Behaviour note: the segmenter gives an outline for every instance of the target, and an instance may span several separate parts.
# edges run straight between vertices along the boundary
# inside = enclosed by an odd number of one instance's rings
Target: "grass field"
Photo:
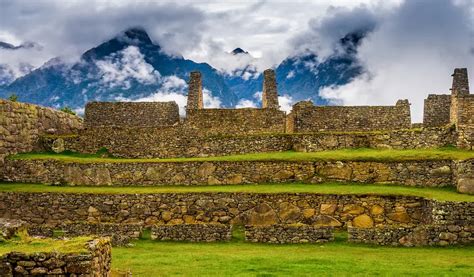
[[[422,248],[379,247],[348,243],[340,240],[335,242],[319,245],[274,245],[256,244],[241,242],[215,243],[156,242],[147,240],[140,240],[132,247],[113,248],[112,269],[124,271],[131,270],[134,276],[252,276],[358,276],[378,275],[387,276],[474,276],[474,247]]]
[[[90,154],[68,153],[59,154],[49,153],[27,153],[10,156],[9,159],[24,159],[37,160],[52,159],[66,162],[89,163],[94,163],[105,162],[109,163],[128,162],[180,162],[203,161],[307,161],[330,160],[378,161],[399,161],[422,160],[442,160],[446,159],[453,160],[462,160],[474,158],[474,151],[463,150],[450,147],[445,148],[433,149],[397,150],[385,150],[361,148],[357,149],[349,149],[326,151],[306,153],[289,151],[287,152],[278,152],[235,155],[214,157],[192,158],[156,159],[134,159],[112,158],[104,158],[97,154]]]
[[[10,183],[0,183],[0,192],[39,192],[72,193],[116,194],[121,193],[127,194],[144,193],[185,193],[192,192],[196,193],[213,192],[246,193],[307,193],[330,194],[359,194],[364,195],[368,194],[381,195],[400,195],[417,196],[446,201],[461,201],[474,202],[474,196],[470,195],[457,193],[455,188],[430,188],[412,187],[393,185],[370,184],[350,183],[335,183],[309,184],[300,184],[296,183],[280,184],[237,185],[203,186],[163,186],[143,187],[139,186],[135,187],[131,186],[123,187],[110,187],[102,186],[98,187],[62,186],[55,186],[40,184]]]

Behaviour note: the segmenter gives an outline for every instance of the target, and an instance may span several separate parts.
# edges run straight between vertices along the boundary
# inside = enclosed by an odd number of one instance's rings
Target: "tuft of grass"
[[[474,151],[459,149],[451,147],[445,147],[436,149],[414,149],[404,150],[382,149],[356,148],[358,149],[345,149],[315,152],[296,152],[292,151],[260,153],[236,155],[209,157],[187,158],[177,158],[157,159],[159,158],[138,159],[103,157],[105,153],[89,154],[72,153],[72,152],[58,154],[52,153],[26,153],[9,156],[8,159],[17,160],[55,160],[63,162],[86,163],[143,163],[166,162],[203,162],[207,161],[240,162],[263,161],[372,161],[376,162],[403,161],[434,160],[459,160],[474,159]]]
[[[294,183],[272,184],[227,185],[215,186],[210,185],[184,186],[180,185],[170,186],[151,186],[147,187],[139,186],[115,187],[105,186],[89,187],[91,186],[57,186],[41,184],[13,183],[0,183],[0,192],[35,193],[72,193],[95,194],[142,194],[165,193],[270,193],[312,193],[317,194],[354,195],[401,195],[422,197],[444,201],[457,201],[474,202],[474,195],[460,194],[452,187],[437,188],[415,187],[396,185],[329,182],[328,183],[314,184]]]
[[[0,244],[0,256],[13,251],[25,253],[48,252],[75,253],[80,253],[87,252],[86,243],[92,238],[88,237],[78,237],[74,238],[63,239],[41,238],[29,238],[25,240],[24,238],[9,240]]]
[[[437,247],[404,248],[398,247],[381,247],[357,244],[351,244],[341,241],[337,241],[325,244],[272,245],[259,243],[256,244],[236,241],[223,243],[197,243],[163,242],[140,240],[132,247],[121,247],[113,249],[112,269],[125,271],[130,270],[134,276],[153,276],[157,275],[168,276],[274,276],[370,276],[374,275],[393,276],[419,275],[426,276],[471,276],[474,271],[474,246],[441,248]]]

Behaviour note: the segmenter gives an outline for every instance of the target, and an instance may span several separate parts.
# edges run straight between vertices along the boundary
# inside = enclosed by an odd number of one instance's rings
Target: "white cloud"
[[[203,104],[205,108],[220,108],[221,106],[221,101],[219,97],[216,97],[212,96],[211,91],[210,91],[205,88],[203,88]]]
[[[152,65],[148,64],[144,59],[144,55],[139,51],[138,47],[133,46],[129,46],[117,54],[119,55],[113,54],[104,60],[96,61],[96,66],[99,68],[101,76],[101,83],[110,87],[110,88],[119,87],[126,89],[130,88],[131,84],[131,80],[135,80],[143,84],[155,84],[160,78],[159,72],[154,69]]]
[[[187,96],[176,92],[167,92],[159,91],[155,93],[143,98],[140,98],[133,101],[136,102],[163,102],[174,101],[178,104],[179,108],[179,112],[181,116],[185,116],[185,108],[187,101]]]
[[[280,110],[282,110],[286,112],[290,112],[292,110],[292,106],[294,102],[294,100],[291,96],[287,95],[281,95],[283,96],[279,96],[278,99],[280,107]]]
[[[257,108],[257,103],[254,102],[254,101],[246,99],[240,99],[235,108]]]

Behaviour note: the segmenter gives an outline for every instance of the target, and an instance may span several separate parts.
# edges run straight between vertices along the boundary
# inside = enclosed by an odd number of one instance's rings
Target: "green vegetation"
[[[35,238],[17,238],[4,242],[0,242],[0,255],[14,251],[19,252],[27,253],[42,252],[48,252],[57,251],[63,253],[78,253],[87,252],[86,245],[87,241],[91,239],[90,237],[79,237],[67,239],[60,239],[60,240],[48,238],[43,239]]]
[[[72,153],[72,152],[58,154],[52,153],[27,153],[10,156],[9,159],[15,159],[42,160],[51,159],[65,162],[88,163],[98,163],[102,162],[107,163],[132,162],[181,162],[204,161],[312,161],[325,160],[332,161],[336,160],[359,161],[400,161],[423,160],[441,160],[445,159],[454,160],[462,160],[474,158],[474,151],[457,149],[452,147],[445,147],[447,148],[433,149],[395,150],[383,150],[362,148],[356,149],[347,149],[306,153],[304,152],[295,152],[291,151],[285,152],[275,152],[225,156],[196,158],[181,158],[159,159],[134,159],[112,158],[103,158],[103,153],[89,154]]]
[[[66,107],[61,108],[60,111],[73,115],[77,115],[76,114],[71,108],[66,106]]]
[[[320,184],[303,184],[299,183],[277,184],[234,185],[208,186],[157,186],[149,187],[137,186],[117,187],[99,186],[101,187],[61,186],[55,186],[40,184],[10,183],[0,183],[0,192],[44,192],[67,193],[117,194],[156,193],[200,193],[209,192],[250,193],[307,193],[330,194],[360,194],[364,195],[368,194],[379,195],[401,195],[425,197],[431,199],[435,199],[443,201],[463,201],[474,202],[474,196],[470,195],[457,193],[454,188],[431,188],[411,187],[395,185],[370,184],[350,183],[341,183],[332,182]]]
[[[18,101],[18,97],[17,95],[13,93],[14,94],[11,94],[8,98],[9,101],[16,102]]]
[[[123,271],[131,270],[134,276],[167,276],[171,275],[188,276],[314,276],[322,275],[327,276],[377,275],[390,276],[418,275],[429,276],[471,276],[474,271],[474,246],[441,248],[432,247],[418,248],[379,247],[346,243],[338,240],[331,243],[319,245],[276,245],[254,244],[235,241],[227,243],[202,243],[158,242],[142,240],[136,242],[134,247],[113,248],[112,269]]]

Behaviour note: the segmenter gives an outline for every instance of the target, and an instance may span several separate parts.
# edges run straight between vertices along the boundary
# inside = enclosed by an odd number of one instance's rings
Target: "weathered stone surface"
[[[162,240],[185,241],[200,242],[229,241],[232,236],[232,226],[228,225],[218,224],[179,224],[177,225],[156,225],[151,228],[151,238],[154,240]]]
[[[245,226],[245,240],[252,242],[277,243],[321,243],[331,241],[334,239],[333,229],[329,227],[320,227],[308,225],[283,225],[254,226]]]
[[[363,228],[369,228],[373,227],[374,223],[372,218],[369,216],[365,214],[363,214],[358,216],[353,219],[353,225],[354,227]]]
[[[21,220],[12,219],[0,218],[0,241],[5,240],[11,239],[14,236],[20,232],[26,231],[28,224],[25,222]]]
[[[319,227],[323,227],[327,226],[332,227],[339,227],[343,225],[342,223],[333,217],[326,215],[319,215],[321,216],[317,216],[315,220],[314,225]]]
[[[302,181],[313,182],[336,181],[362,182],[367,183],[380,182],[402,184],[413,186],[421,186],[434,187],[454,185],[454,176],[457,171],[449,174],[440,174],[431,172],[433,168],[446,167],[452,167],[452,161],[447,160],[433,161],[377,162],[355,161],[334,162],[314,161],[263,161],[241,162],[237,161],[189,162],[105,162],[70,162],[66,163],[54,160],[32,160],[10,159],[5,162],[4,180],[23,182],[78,185],[114,185],[118,186],[139,185],[202,185],[271,183]],[[331,208],[322,207],[330,214]]]

